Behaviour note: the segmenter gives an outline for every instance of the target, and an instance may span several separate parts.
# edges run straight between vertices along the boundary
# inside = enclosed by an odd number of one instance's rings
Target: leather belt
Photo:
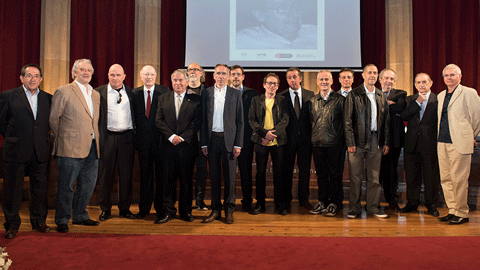
[[[212,135],[214,135],[218,137],[224,137],[224,132],[213,132],[212,130]]]
[[[109,133],[114,134],[120,135],[125,134],[134,130],[130,129],[129,130],[121,131],[112,131],[108,130]]]

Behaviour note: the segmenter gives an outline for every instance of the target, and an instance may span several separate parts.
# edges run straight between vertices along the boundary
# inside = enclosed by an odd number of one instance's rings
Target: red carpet
[[[480,237],[438,237],[346,238],[271,237],[243,236],[189,236],[153,235],[117,235],[58,233],[41,234],[33,232],[20,232],[14,240],[0,239],[0,246],[4,246],[13,262],[11,269],[194,269],[349,269],[480,269]]]

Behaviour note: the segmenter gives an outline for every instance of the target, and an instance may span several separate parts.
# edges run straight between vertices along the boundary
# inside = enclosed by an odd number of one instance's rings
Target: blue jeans
[[[73,222],[81,222],[90,218],[86,209],[87,205],[88,205],[95,188],[97,178],[99,161],[98,160],[95,142],[93,142],[88,156],[84,158],[80,158],[58,157],[59,174],[57,192],[55,222],[57,224],[67,224],[71,217]],[[76,188],[74,192],[75,181],[76,183]]]

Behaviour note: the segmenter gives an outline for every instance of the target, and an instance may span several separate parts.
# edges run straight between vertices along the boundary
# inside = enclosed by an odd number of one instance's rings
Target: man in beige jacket
[[[99,93],[89,85],[94,71],[90,59],[80,59],[75,61],[72,71],[73,82],[57,89],[53,96],[49,122],[55,137],[53,155],[58,156],[59,174],[57,192],[55,222],[57,226],[57,232],[68,233],[68,223],[71,217],[73,224],[91,226],[97,226],[100,222],[91,220],[86,209],[95,188],[98,171],[99,143],[99,132],[98,128],[100,97]],[[76,182],[76,190],[72,189]]]
[[[462,224],[469,221],[468,214],[469,214],[468,199],[468,180],[470,172],[471,162],[471,156],[476,143],[475,138],[480,132],[480,98],[476,90],[462,85],[460,83],[462,77],[460,68],[454,64],[448,64],[443,71],[443,76],[447,89],[441,92],[438,96],[438,138],[437,149],[440,172],[441,183],[446,203],[449,210],[448,214],[438,220],[453,225]]]

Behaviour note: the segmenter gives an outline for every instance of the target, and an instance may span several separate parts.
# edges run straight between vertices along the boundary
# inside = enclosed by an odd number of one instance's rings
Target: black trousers
[[[438,159],[437,154],[421,154],[420,152],[413,153],[404,153],[404,159],[407,188],[407,199],[408,203],[418,206],[420,203],[420,197],[422,182],[422,178],[423,178],[425,190],[425,203],[426,207],[433,206],[438,203],[440,187],[440,179]]]
[[[318,193],[318,201],[323,202],[326,206],[331,203],[333,203],[340,207],[343,202],[343,188],[342,184],[344,164],[342,162],[345,158],[344,145],[328,147],[313,147],[313,158],[317,175]]]
[[[21,219],[19,213],[21,207],[23,187],[25,171],[28,171],[29,177],[31,198],[30,213],[30,221],[32,226],[36,226],[40,224],[45,223],[47,214],[46,183],[46,175],[48,164],[48,162],[39,162],[35,152],[33,154],[29,161],[25,163],[19,162],[4,162],[4,172],[2,198],[2,206],[5,217],[5,221],[4,226],[6,230],[19,227],[21,223]]]
[[[224,209],[227,214],[234,212],[235,206],[235,173],[237,160],[233,158],[233,152],[227,151],[225,144],[224,137],[215,135],[213,132],[212,134],[208,148],[208,155],[210,170],[211,192],[212,192],[211,205],[213,212],[221,213],[222,208],[221,199],[221,174],[223,171],[224,181]]]
[[[283,158],[284,146],[265,146],[257,144],[255,146],[255,151],[257,167],[256,178],[256,196],[257,204],[265,206],[266,190],[266,171],[269,153],[270,153],[272,162],[273,175],[274,189],[274,200],[276,209],[283,210],[285,209],[285,185],[283,181],[282,174],[282,166]]]
[[[241,181],[241,186],[243,198],[241,202],[244,205],[251,205],[252,201],[252,185],[253,187],[252,178],[252,165],[254,150],[254,144],[252,140],[244,141],[244,146],[241,151],[241,153],[238,157],[238,165],[240,173]],[[257,191],[258,193],[258,188]]]
[[[187,214],[191,214],[192,206],[193,180],[193,169],[195,157],[197,153],[197,147],[193,148],[184,141],[176,146],[168,142],[165,147],[167,154],[164,159],[165,168],[167,176],[163,189],[163,200],[164,212],[175,215],[177,211],[175,207],[175,203],[177,199],[177,181],[179,182],[180,190],[178,198],[179,204],[179,215],[184,216]]]
[[[118,207],[120,211],[128,211],[132,202],[132,180],[134,156],[134,142],[133,131],[132,130],[122,133],[107,132],[106,137],[102,139],[104,144],[101,149],[102,153],[99,162],[99,171],[100,193],[99,204],[102,211],[110,211],[112,206],[111,197],[112,190],[115,177],[115,166],[117,170],[119,181],[119,198]]]
[[[310,142],[301,142],[303,143],[295,142],[288,142],[285,146],[284,153],[283,176],[286,189],[284,197],[287,203],[287,208],[293,198],[292,193],[292,184],[293,174],[295,162],[295,158],[297,159],[298,171],[298,198],[299,202],[307,202],[309,198],[310,193],[309,189],[310,173],[311,162],[312,154],[312,150]]]
[[[195,200],[198,201],[203,201],[205,197],[206,186],[207,170],[207,158],[202,152],[200,147],[198,153],[198,154],[195,160],[196,171],[195,184]]]
[[[382,156],[380,172],[380,183],[383,188],[386,202],[391,203],[397,203],[398,199],[397,189],[398,187],[398,175],[397,170],[398,162],[401,151],[402,148],[391,147],[388,154]]]

